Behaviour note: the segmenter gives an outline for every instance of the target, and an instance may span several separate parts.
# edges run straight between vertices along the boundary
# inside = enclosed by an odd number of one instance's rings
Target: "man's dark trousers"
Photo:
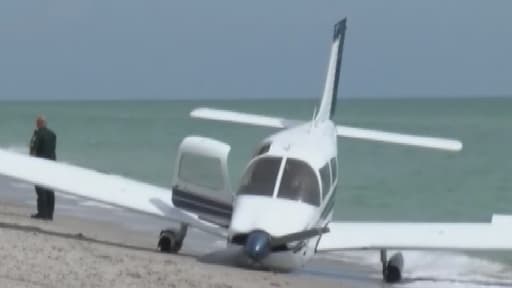
[[[55,204],[55,194],[53,190],[46,189],[46,197],[47,205],[46,207],[47,211],[47,215],[46,215],[48,219],[53,219],[54,210]]]
[[[44,188],[40,187],[41,186],[36,186],[35,188],[37,196],[37,213],[39,216],[43,216],[43,215],[45,204],[44,205],[45,200],[46,196],[45,198]]]
[[[54,191],[49,189],[44,188],[39,186],[36,186],[35,188],[37,196],[37,207],[38,215],[44,218],[53,219],[54,208],[55,198]]]

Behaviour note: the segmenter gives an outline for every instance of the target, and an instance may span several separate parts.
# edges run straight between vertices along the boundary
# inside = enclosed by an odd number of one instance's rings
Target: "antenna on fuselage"
[[[311,129],[314,128],[315,124],[316,126],[316,122],[315,120],[317,116],[318,111],[318,107],[316,106],[315,105],[313,112],[313,116],[311,122],[311,127],[310,127]]]

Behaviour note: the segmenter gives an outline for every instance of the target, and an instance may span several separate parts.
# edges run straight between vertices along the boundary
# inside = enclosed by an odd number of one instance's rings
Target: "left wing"
[[[67,164],[10,152],[0,149],[0,174],[19,180],[54,189],[66,193],[143,213],[190,225],[203,231],[220,236],[225,236],[225,230],[217,225],[203,220],[196,214],[188,212],[176,207],[173,202],[173,194],[172,190],[133,180],[120,176],[107,174],[96,171]]]
[[[367,249],[434,250],[512,250],[512,216],[500,215],[494,215],[491,223],[381,223],[359,222],[331,222],[328,226],[331,232],[323,234],[317,248],[318,251],[361,250]]]

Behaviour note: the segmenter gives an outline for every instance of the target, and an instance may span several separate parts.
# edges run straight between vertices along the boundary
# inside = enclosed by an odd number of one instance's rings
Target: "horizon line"
[[[191,98],[148,98],[144,99],[140,98],[113,98],[78,98],[74,99],[64,98],[38,98],[40,99],[30,98],[18,99],[10,98],[0,99],[0,102],[122,102],[127,101],[125,102],[162,101],[188,101],[192,102],[203,101],[266,101],[279,100],[308,100],[315,101],[321,98],[319,97],[279,97],[275,98],[267,97],[255,98],[257,97],[245,98]],[[445,96],[440,95],[430,96],[425,95],[409,96],[362,96],[356,97],[352,96],[338,97],[337,99],[352,101],[377,100],[447,100],[480,99],[512,99],[512,94],[496,94],[487,96],[477,95],[467,95]]]

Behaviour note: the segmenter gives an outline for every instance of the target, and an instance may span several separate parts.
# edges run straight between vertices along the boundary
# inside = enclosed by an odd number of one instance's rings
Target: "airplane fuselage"
[[[337,180],[337,141],[335,125],[330,121],[323,121],[319,123],[311,122],[279,132],[263,140],[257,148],[254,156],[247,167],[234,202],[234,209],[229,231],[229,243],[236,245],[245,245],[249,234],[255,231],[263,231],[273,237],[278,237],[307,230],[316,227],[325,227],[332,218]],[[314,255],[320,235],[307,239],[272,248],[272,253],[258,261],[254,261],[256,265],[275,270],[291,270],[302,266]]]

